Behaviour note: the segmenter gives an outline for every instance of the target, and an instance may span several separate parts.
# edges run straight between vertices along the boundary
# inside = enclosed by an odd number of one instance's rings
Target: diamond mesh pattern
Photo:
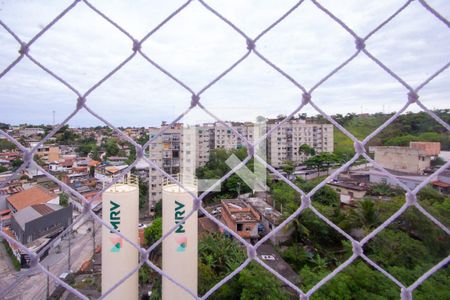
[[[419,93],[422,88],[448,68],[450,62],[445,64],[428,78],[416,87],[412,87],[366,48],[366,41],[410,5],[413,0],[406,1],[401,7],[364,37],[358,36],[347,24],[316,0],[310,0],[317,9],[317,13],[324,13],[353,37],[356,49],[354,53],[309,89],[305,87],[257,50],[257,44],[260,38],[275,27],[294,11],[300,9],[305,0],[299,1],[283,15],[253,39],[205,1],[197,0],[205,9],[232,28],[243,40],[247,49],[246,53],[204,87],[196,92],[142,51],[141,46],[157,31],[195,0],[189,0],[173,12],[141,39],[137,39],[87,0],[75,0],[28,42],[24,41],[0,19],[0,25],[17,41],[19,56],[5,69],[0,74],[0,80],[22,60],[28,59],[54,78],[74,94],[75,109],[30,151],[1,129],[0,134],[16,145],[23,153],[23,164],[10,176],[9,181],[15,179],[27,166],[33,166],[42,172],[62,189],[78,198],[84,205],[83,213],[61,235],[65,234],[83,217],[90,216],[97,222],[120,236],[138,250],[141,255],[141,263],[101,296],[101,300],[140,268],[144,263],[157,272],[185,290],[196,299],[206,299],[219,288],[254,260],[298,293],[300,299],[305,300],[359,257],[376,269],[401,288],[400,299],[412,299],[412,292],[427,279],[450,261],[449,255],[425,273],[410,286],[406,286],[364,254],[363,246],[401,215],[409,206],[414,206],[448,235],[450,230],[421,206],[417,200],[417,193],[437,175],[450,167],[449,161],[414,189],[410,189],[378,164],[366,153],[365,148],[369,140],[390,124],[413,103],[417,105],[450,132],[450,126],[431,111],[419,100]],[[247,248],[248,258],[235,270],[219,282],[204,295],[199,297],[165,273],[148,259],[150,253],[171,233],[176,230],[176,226],[146,250],[129,240],[106,223],[91,210],[90,202],[76,191],[40,167],[33,159],[39,147],[53,136],[59,129],[70,121],[83,108],[96,118],[114,130],[121,137],[132,144],[137,150],[136,160],[128,167],[122,171],[121,175],[128,173],[136,164],[139,159],[143,159],[170,181],[184,189],[180,182],[143,155],[146,148],[167,129],[161,129],[159,133],[141,146],[88,106],[89,95],[135,57],[139,55],[161,72],[186,90],[192,96],[186,100],[186,109],[169,124],[174,124],[191,111],[194,107],[198,107],[224,126],[229,127],[226,123],[207,109],[201,101],[201,95],[225,76],[249,56],[254,54],[297,87],[299,91],[299,106],[279,124],[253,143],[247,140],[233,128],[228,127],[247,144],[248,154],[247,158],[224,176],[213,186],[198,196],[191,193],[194,200],[194,208],[184,219],[188,219],[196,210],[200,210],[220,227],[226,229],[225,225],[208,213],[202,206],[202,201],[206,195],[249,161],[252,157],[302,195],[301,205],[294,213],[256,244],[251,245],[231,230],[227,230]],[[130,40],[130,55],[95,84],[84,92],[78,90],[32,56],[32,45],[77,5],[84,5],[108,22]],[[355,154],[350,160],[335,171],[308,193],[304,192],[255,153],[254,148],[285,122],[287,122],[306,105],[310,105],[354,142]],[[326,81],[335,75],[358,55],[365,55],[405,88],[406,97],[403,107],[382,125],[364,139],[360,141],[321,109],[313,100],[313,92]],[[336,177],[360,157],[363,157],[401,186],[406,191],[406,201],[400,209],[373,231],[360,241],[356,240],[319,212],[311,202],[312,196],[330,180]],[[259,246],[308,208],[353,244],[353,255],[309,290],[304,291],[279,274],[257,257],[256,252]],[[36,269],[46,274],[56,282],[81,299],[89,298],[55,276],[39,263],[39,257],[46,249],[35,254],[0,230],[1,237],[16,245],[30,256],[32,268],[29,272]],[[429,13],[450,28],[450,22],[424,0],[418,0],[424,9],[423,14]],[[93,199],[98,199],[103,192],[119,180],[120,176],[105,186]],[[6,295],[17,283],[0,291],[0,298]]]

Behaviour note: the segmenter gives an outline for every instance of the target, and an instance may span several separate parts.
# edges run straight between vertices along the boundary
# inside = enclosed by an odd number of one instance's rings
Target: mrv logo
[[[116,230],[120,232],[120,228],[119,226],[121,222],[120,211],[120,204],[117,203],[111,200],[110,203],[110,223],[112,227]],[[110,239],[113,245],[112,249],[111,247],[111,252],[119,252],[122,247],[123,243],[122,238],[117,236],[118,237],[111,237]],[[113,233],[113,230],[109,232]]]
[[[183,252],[186,250],[187,246],[187,237],[182,233],[185,233],[185,222],[182,221],[185,216],[185,205],[175,200],[175,224],[179,225],[176,230],[175,232],[176,236],[175,235],[175,240],[178,246],[176,250],[178,252]]]

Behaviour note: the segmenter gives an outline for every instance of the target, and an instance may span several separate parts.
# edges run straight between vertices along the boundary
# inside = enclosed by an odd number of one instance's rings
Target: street
[[[7,300],[34,299],[38,300],[47,298],[47,276],[39,269],[23,269],[18,272],[13,271],[5,261],[10,258],[3,256],[3,252],[0,261],[0,290],[7,289],[0,296],[0,298]],[[92,220],[82,220],[79,226],[75,225],[73,235],[70,242],[71,253],[70,260],[70,270],[77,271],[85,261],[92,257],[93,249],[93,243],[92,224]],[[58,246],[53,247],[50,251],[48,256],[41,261],[41,264],[57,276],[65,272],[69,271],[69,242],[66,236]],[[95,245],[101,244],[101,225],[96,223],[95,226]],[[49,286],[50,295],[55,288],[55,283],[50,278]]]

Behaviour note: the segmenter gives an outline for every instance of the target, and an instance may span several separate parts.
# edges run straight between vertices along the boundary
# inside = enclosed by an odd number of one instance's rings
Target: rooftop
[[[366,191],[367,189],[367,187],[363,186],[361,186],[352,182],[340,181],[331,181],[333,182],[329,182],[328,185],[336,186],[337,187],[341,187],[358,191]]]
[[[57,197],[57,195],[49,191],[41,186],[36,186],[29,189],[22,191],[11,196],[7,197],[7,201],[17,210],[20,210],[35,204],[42,204],[48,202],[53,199]]]
[[[260,216],[249,204],[244,201],[240,199],[226,199],[221,201],[223,209],[222,213],[227,212],[235,222],[239,222],[252,223],[260,221]]]
[[[63,208],[63,207],[55,204],[51,204],[45,203],[47,204],[38,204],[32,205],[21,210],[12,215],[14,216],[13,217],[23,230],[24,228],[25,230],[25,224],[31,221],[46,215]]]

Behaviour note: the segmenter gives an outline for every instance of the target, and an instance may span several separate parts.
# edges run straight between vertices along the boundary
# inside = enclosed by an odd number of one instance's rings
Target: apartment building
[[[314,149],[316,153],[327,152],[333,152],[333,125],[329,124],[319,124],[309,123],[301,119],[293,119],[274,130],[267,140],[267,149],[268,159],[272,166],[279,167],[287,161],[292,161],[296,163],[303,162],[306,158],[305,154],[300,153],[299,148],[301,145],[306,144]],[[283,120],[277,119],[268,120],[267,130],[270,131]]]
[[[219,123],[214,123],[214,135],[213,137],[214,141],[210,144],[213,144],[215,149],[221,148],[229,150],[233,149],[237,149],[246,146],[244,140],[229,127],[231,127],[248,140],[253,141],[254,124],[250,122],[243,123],[237,122],[228,122],[226,127]]]
[[[195,140],[197,146],[196,151],[196,166],[199,167],[203,166],[209,161],[210,150],[216,148],[215,143],[216,127],[215,123],[206,123],[204,124],[195,126],[194,129],[196,132],[196,142]]]
[[[250,122],[229,122],[225,124],[233,129],[229,128],[217,122],[183,127],[183,123],[177,123],[171,126],[163,121],[161,128],[154,127],[149,129],[150,138],[157,137],[149,146],[149,159],[169,174],[187,173],[195,175],[195,169],[204,165],[208,162],[211,149],[224,149],[228,150],[246,147],[245,140],[254,141],[278,124],[281,120],[269,120],[267,124],[257,124]],[[314,148],[318,152],[333,152],[333,126],[329,124],[314,124],[298,119],[293,119],[273,132],[268,138],[266,143],[262,143],[259,152],[260,156],[265,151],[268,155],[267,159],[275,167],[279,167],[288,160],[301,163],[306,157],[298,151],[301,144],[306,144]],[[162,175],[154,168],[149,169],[149,192],[150,208],[162,198]],[[161,135],[156,135],[165,128]]]
[[[57,161],[60,159],[60,147],[56,145],[51,144],[53,145],[44,144],[39,147],[36,153],[36,156],[46,162],[50,162]],[[29,142],[29,150],[31,150],[40,142],[36,141],[33,141]]]
[[[176,174],[181,172],[181,145],[183,133],[183,124],[177,123],[171,126],[164,122],[163,122],[160,128],[154,127],[149,129],[149,135],[150,139],[157,138],[151,142],[149,148],[149,159],[159,167],[169,174]],[[149,194],[150,208],[154,207],[157,202],[161,200],[162,196],[162,182],[163,178],[160,172],[157,171],[155,167],[150,167],[149,172]],[[167,129],[160,135],[156,136],[162,129]]]

